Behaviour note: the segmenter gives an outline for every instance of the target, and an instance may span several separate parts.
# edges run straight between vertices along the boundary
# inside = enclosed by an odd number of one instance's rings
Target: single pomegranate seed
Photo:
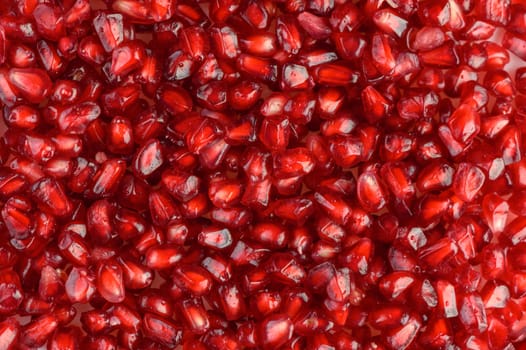
[[[129,42],[123,43],[114,49],[112,53],[111,71],[113,75],[120,76],[129,73],[136,69],[141,67],[142,62],[145,58],[145,51],[143,45],[137,42],[133,42]]]
[[[39,103],[51,93],[52,83],[48,75],[43,70],[36,68],[12,68],[9,72],[8,78],[14,89],[16,89],[29,103]]]
[[[145,260],[145,264],[148,268],[155,269],[165,269],[173,267],[182,257],[180,250],[177,246],[167,245],[165,246],[153,246],[149,248],[146,252]]]
[[[14,346],[18,343],[19,339],[20,331],[20,327],[19,322],[11,318],[8,318],[0,324],[0,337],[2,344],[4,344],[5,348],[8,349],[14,348]]]
[[[123,301],[125,297],[122,268],[116,262],[111,260],[112,261],[107,261],[100,265],[97,272],[97,290],[103,298],[112,303],[118,303]]]
[[[276,314],[266,318],[259,326],[259,338],[264,348],[268,349],[281,346],[291,339],[294,328],[291,320],[285,315]]]
[[[159,317],[149,313],[146,313],[143,317],[143,327],[145,334],[145,336],[163,345],[168,347],[172,347],[177,346],[181,342],[182,338],[182,333],[181,329],[170,321]]]
[[[8,51],[3,54],[8,56],[6,56],[8,61],[10,62],[12,66],[19,68],[27,68],[36,66],[37,62],[37,57],[35,51],[30,47],[26,45],[22,44],[14,44]]]
[[[44,178],[35,183],[32,188],[34,198],[42,209],[52,215],[57,216],[68,216],[73,209],[73,206],[68,197],[67,197],[63,188],[58,182],[50,178]]]
[[[94,175],[92,184],[89,192],[96,196],[105,197],[115,192],[125,171],[125,166],[124,162],[116,159],[109,159],[103,163],[99,169]]]
[[[485,180],[485,176],[483,172],[477,167],[471,165],[467,163],[461,163],[455,175],[453,184],[453,188],[456,194],[464,201],[469,202],[475,197],[482,186]]]
[[[44,345],[53,332],[57,329],[58,325],[57,319],[54,315],[50,314],[41,316],[30,323],[24,327],[22,331],[20,336],[24,344],[31,347],[38,347]]]

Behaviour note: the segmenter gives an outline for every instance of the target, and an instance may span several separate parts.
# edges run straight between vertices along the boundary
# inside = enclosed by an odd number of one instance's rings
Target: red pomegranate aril
[[[42,40],[37,43],[37,52],[42,65],[49,74],[53,77],[55,77],[62,73],[65,69],[65,63],[59,54],[55,46],[43,40]]]
[[[185,51],[188,52],[195,61],[199,62],[203,61],[205,56],[208,52],[210,48],[208,33],[199,27],[194,26],[192,27],[188,27],[183,29],[180,34],[179,40],[181,48]]]
[[[209,293],[212,286],[212,281],[210,276],[208,272],[203,268],[199,266],[181,265],[174,269],[172,276],[174,282],[180,288],[184,291],[196,296],[204,295]]]
[[[73,209],[72,204],[66,195],[64,189],[61,184],[50,178],[44,178],[35,183],[32,187],[33,195],[39,206],[45,211],[52,215],[60,217],[65,217],[69,215]]]
[[[364,111],[366,113],[366,117],[369,121],[374,122],[386,117],[392,108],[388,100],[377,90],[372,86],[368,86],[363,90],[361,94]]]
[[[74,165],[70,159],[55,157],[47,162],[44,167],[44,171],[49,175],[57,179],[64,178],[71,175]]]
[[[469,202],[473,200],[478,193],[482,187],[485,181],[485,176],[481,169],[477,167],[467,163],[461,163],[458,168],[454,178],[453,185],[453,189],[456,195],[464,201]]]
[[[297,21],[292,17],[279,17],[276,23],[276,33],[279,44],[284,51],[290,54],[297,54],[301,48],[303,39],[301,34],[299,28]]]
[[[83,237],[74,232],[68,230],[64,230],[58,237],[58,247],[65,259],[76,265],[85,266],[87,265],[90,258],[90,251],[89,247]]]
[[[83,313],[80,320],[84,328],[88,334],[100,334],[114,330],[114,328],[119,324],[115,324],[116,319],[110,321],[110,316],[107,312],[100,310],[95,309],[87,312]]]
[[[294,326],[291,320],[285,315],[279,314],[274,314],[264,319],[261,323],[258,328],[259,338],[261,342],[264,349],[269,349],[277,347],[284,345],[287,341],[291,339],[293,334]]]
[[[1,213],[5,227],[11,237],[19,239],[25,239],[30,236],[34,229],[34,225],[29,211],[33,208],[28,198],[20,196],[14,196],[9,198],[3,207]]]
[[[72,104],[77,102],[81,95],[81,87],[77,82],[68,80],[60,80],[55,82],[52,93],[50,97],[51,101],[63,105]]]
[[[268,27],[272,18],[270,16],[275,14],[275,7],[273,4],[255,0],[255,1],[249,0],[247,4],[241,11],[241,17],[249,24],[253,27],[257,29],[264,29]]]
[[[301,265],[298,260],[294,258],[291,254],[283,253],[275,253],[267,262],[266,270],[270,273],[280,282],[287,285],[297,285],[303,282],[306,276],[306,272]]]
[[[510,59],[509,53],[506,49],[499,45],[491,41],[487,41],[482,44],[487,56],[487,60],[485,68],[490,69],[496,69],[494,70],[502,69],[509,63]]]
[[[363,56],[365,51],[367,47],[367,43],[364,36],[360,35],[357,33],[332,33],[332,39],[339,55],[341,58],[349,60],[358,60]]]
[[[84,37],[79,43],[77,51],[78,56],[85,61],[90,64],[95,65],[100,65],[104,63],[106,56],[104,50],[102,46],[97,39],[93,35],[88,37]]]
[[[499,70],[501,71],[493,71],[489,72],[485,77],[484,82],[485,87],[491,92],[495,95],[500,96],[511,96],[515,94],[515,89],[510,76],[505,71]]]
[[[299,24],[305,31],[310,37],[316,40],[322,40],[328,38],[331,34],[331,30],[328,18],[321,17],[306,11],[298,14],[297,16],[297,20]]]
[[[24,97],[29,102],[38,104],[51,93],[52,83],[48,75],[43,70],[36,68],[11,68],[9,72],[8,78],[14,89]]]
[[[218,287],[218,294],[220,306],[224,312],[225,316],[227,320],[236,320],[240,318],[245,314],[247,309],[245,301],[241,290],[238,285],[234,284],[223,284]]]
[[[196,334],[204,334],[208,330],[210,326],[210,322],[207,315],[207,312],[202,304],[198,300],[194,299],[186,299],[181,302],[179,307],[180,311],[188,330]]]
[[[175,347],[181,342],[182,338],[182,330],[171,321],[162,318],[152,314],[146,313],[143,317],[143,328],[145,336],[165,346],[170,347]]]
[[[56,270],[49,266],[46,266],[42,269],[39,283],[38,290],[40,297],[44,300],[52,300],[59,295],[63,286],[62,282],[59,275]]]
[[[510,19],[510,2],[503,0],[492,0],[485,4],[477,4],[475,9],[482,18],[488,21],[497,25],[507,25]]]
[[[202,245],[211,248],[221,250],[230,247],[233,241],[232,236],[230,232],[227,228],[222,228],[214,226],[210,226],[202,229],[198,236],[198,242]]]
[[[83,134],[87,129],[89,123],[97,119],[101,115],[101,110],[99,106],[92,102],[84,102],[79,104],[78,104],[62,109],[57,118],[57,125],[62,132],[69,134]]]
[[[217,253],[212,255],[205,258],[201,261],[201,266],[207,270],[212,276],[215,280],[222,283],[226,282],[231,279],[232,268],[230,262]]]
[[[177,50],[169,56],[166,65],[166,71],[162,74],[169,80],[175,80],[173,81],[183,80],[191,76],[191,75],[195,70],[195,66],[193,61],[190,55],[181,50]]]
[[[113,75],[120,76],[129,73],[136,69],[140,68],[143,61],[145,57],[145,51],[143,46],[141,42],[129,41],[131,42],[122,43],[114,49],[112,54],[111,71]]]
[[[107,92],[102,94],[101,98],[103,110],[107,111],[108,114],[113,111],[116,112],[121,112],[134,105],[134,103],[138,101],[140,94],[140,88],[134,84],[123,86],[124,87],[118,87]]]
[[[36,25],[31,18],[15,16],[7,14],[0,17],[0,23],[3,27],[7,38],[14,40],[19,40],[24,43],[34,43],[37,39],[37,32]]]
[[[164,317],[171,317],[174,312],[174,305],[171,304],[169,299],[165,296],[161,295],[159,290],[154,289],[150,289],[141,293],[138,298],[137,302],[140,311],[151,312],[159,316]]]
[[[37,58],[34,50],[30,47],[26,45],[19,43],[21,44],[14,44],[10,45],[9,49],[5,52],[7,59],[12,66],[19,68],[26,68],[33,67],[37,65]]]
[[[424,192],[432,191],[437,190],[444,189],[448,187],[452,184],[453,180],[454,170],[449,164],[440,162],[434,162],[423,168],[419,176],[416,184],[419,191]]]
[[[264,82],[272,83],[277,81],[278,75],[278,71],[277,66],[272,60],[264,58],[260,58],[256,56],[245,54],[241,54],[236,61],[236,67],[243,73],[252,78],[260,80]]]
[[[23,129],[31,130],[39,126],[41,119],[40,114],[37,110],[32,107],[28,105],[20,105],[10,109],[4,108],[4,119],[6,123],[9,127],[13,127]]]
[[[365,172],[358,178],[357,187],[357,193],[358,199],[361,205],[367,210],[373,212],[377,211],[381,209],[386,205],[387,201],[387,194],[377,175],[372,172]]]
[[[64,349],[74,349],[79,347],[79,335],[78,328],[67,328],[64,330],[58,331],[54,333],[48,344],[48,348],[54,350],[66,348]]]
[[[261,57],[273,57],[277,53],[278,49],[277,39],[276,36],[270,33],[256,33],[242,38],[240,41],[240,47],[245,53]]]
[[[450,68],[454,67],[458,65],[460,60],[457,51],[453,45],[449,43],[443,45],[429,51],[419,53],[419,58],[423,63],[432,67],[443,68]]]
[[[146,231],[143,235],[138,237],[134,240],[135,248],[140,254],[144,254],[150,248],[156,245],[165,243],[165,238],[163,232],[159,230],[153,226],[149,226]]]
[[[27,180],[23,175],[11,172],[6,169],[2,169],[0,172],[0,196],[4,198],[10,198],[22,191],[25,188],[27,188],[28,184]]]
[[[335,63],[325,63],[320,65],[319,65],[312,69],[312,75],[314,80],[319,84],[329,86],[341,86],[356,82],[359,78],[359,74],[355,72],[346,66],[341,64]]]
[[[151,176],[162,166],[164,157],[163,153],[162,146],[158,140],[153,139],[148,141],[139,149],[134,158],[133,165],[133,169],[137,176],[145,178]]]
[[[192,100],[187,91],[178,86],[170,84],[163,84],[159,89],[156,96],[159,101],[160,102],[165,105],[168,110],[171,114],[177,114],[190,111],[193,106]]]
[[[77,37],[72,35],[73,36],[64,36],[59,39],[57,43],[57,51],[59,55],[63,57],[67,60],[70,60],[74,58],[78,49],[78,44]]]
[[[416,30],[411,30],[408,35],[408,44],[409,48],[417,52],[423,52],[431,50],[441,46],[447,39],[446,35],[440,27],[432,27],[426,26]]]
[[[254,82],[244,80],[239,83],[233,86],[228,89],[228,99],[229,103],[233,109],[238,110],[248,110],[256,104],[260,97],[262,93],[262,89],[261,84]]]
[[[151,269],[165,269],[172,268],[182,257],[182,255],[179,247],[172,245],[165,245],[161,246],[151,246],[146,252],[144,264]]]
[[[338,32],[344,32],[346,31],[351,32],[361,23],[363,14],[362,16],[359,9],[352,3],[339,3],[334,9],[331,13],[329,21],[334,30]]]
[[[45,344],[53,332],[57,329],[58,323],[56,317],[51,314],[47,314],[49,315],[44,315],[34,320],[25,326],[24,327],[20,335],[23,343],[24,344],[30,347],[39,347]]]
[[[405,324],[394,328],[388,331],[386,337],[387,344],[392,348],[405,348],[411,346],[414,342],[420,329],[422,326],[422,322],[420,316],[414,315],[408,319]]]
[[[0,341],[4,346],[6,350],[12,349],[16,346],[19,341],[20,331],[20,326],[17,320],[12,318],[8,318],[0,323]]]
[[[143,218],[137,212],[123,208],[119,208],[116,212],[115,216],[112,218],[115,229],[118,233],[121,238],[127,240],[141,235],[145,233],[147,224]]]
[[[90,275],[85,268],[79,268],[73,267],[69,274],[67,279],[65,283],[65,291],[69,300],[73,303],[78,302],[86,302],[90,300],[93,296],[96,290],[95,283],[95,277]]]
[[[211,33],[211,37],[212,43],[215,49],[215,52],[218,58],[232,59],[238,56],[240,52],[237,34],[233,28],[226,26],[222,27],[213,27]]]
[[[449,318],[458,316],[458,311],[457,306],[455,286],[448,282],[444,280],[440,280],[436,282],[436,289],[438,297],[438,307],[442,310],[443,314],[446,318]]]
[[[280,295],[278,292],[270,291],[260,291],[253,295],[250,300],[252,313],[253,313],[259,318],[264,317],[275,312],[280,308],[282,300]]]
[[[125,297],[125,293],[123,279],[123,274],[122,269],[116,261],[112,260],[108,260],[99,266],[97,273],[97,290],[104,299],[111,303],[118,303],[123,301]]]
[[[125,169],[125,165],[122,160],[114,159],[109,159],[105,161],[94,175],[92,184],[89,190],[92,195],[96,197],[106,197],[110,195],[116,191],[119,184],[124,174]]]
[[[182,216],[188,219],[194,219],[199,217],[205,214],[209,209],[209,203],[207,195],[202,193],[194,197],[188,201],[181,204],[181,210]]]
[[[395,67],[396,61],[393,53],[393,49],[390,41],[390,37],[386,35],[377,33],[372,37],[371,48],[371,55],[373,60],[373,64],[380,73],[385,75],[391,73]]]
[[[398,15],[394,10],[380,10],[374,14],[373,19],[375,25],[385,33],[391,35],[401,38],[404,34],[408,26],[408,21],[402,17]]]
[[[93,19],[93,25],[96,32],[106,52],[110,52],[120,44],[124,39],[124,32],[123,15],[116,13],[111,13],[99,12]]]
[[[502,39],[502,46],[523,60],[526,60],[526,51],[524,48],[526,44],[526,38],[521,34],[515,34],[508,31],[504,35]]]
[[[252,265],[257,266],[262,259],[269,253],[269,249],[264,248],[258,245],[253,245],[249,243],[239,240],[234,247],[230,255],[230,259],[232,260],[235,266],[240,266],[249,264]]]

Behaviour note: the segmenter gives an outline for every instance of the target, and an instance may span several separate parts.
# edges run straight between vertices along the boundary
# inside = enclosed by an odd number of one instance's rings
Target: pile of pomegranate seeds
[[[207,2],[181,0],[1,0],[0,5],[0,96],[4,127],[0,147],[0,349],[148,349],[221,350],[526,349],[526,341],[526,123],[526,67],[514,69],[511,63],[526,60],[526,3],[516,0],[214,0]]]

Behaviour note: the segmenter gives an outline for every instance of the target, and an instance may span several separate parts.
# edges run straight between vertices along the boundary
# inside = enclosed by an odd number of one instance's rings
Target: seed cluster
[[[526,61],[526,3],[516,0],[136,0],[0,0],[0,99],[5,132],[0,139],[0,349],[77,349],[292,350],[467,349],[509,350],[526,348],[526,137],[526,67],[511,68],[510,61]]]

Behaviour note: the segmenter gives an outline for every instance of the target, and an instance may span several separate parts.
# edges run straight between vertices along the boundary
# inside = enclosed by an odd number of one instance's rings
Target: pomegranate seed
[[[310,13],[311,12],[302,12],[296,16],[299,24],[305,31],[309,35],[314,39],[319,40],[328,38],[331,34],[331,29],[327,18],[320,17]]]
[[[359,9],[355,5],[351,3],[340,3],[334,7],[330,17],[330,23],[334,30],[338,32],[351,31],[359,25],[362,20],[362,16]]]
[[[145,51],[143,47],[139,42],[129,42],[123,43],[114,49],[112,53],[111,72],[116,76],[120,76],[131,72],[141,67],[142,62],[145,58]]]
[[[124,289],[122,268],[114,261],[110,260],[105,262],[99,266],[97,273],[97,290],[103,298],[109,302],[114,303],[118,303],[123,301],[125,297],[125,293]]]
[[[14,348],[15,345],[18,344],[20,332],[20,327],[19,322],[11,318],[8,318],[0,323],[0,338],[3,345],[6,349]]]
[[[472,201],[477,194],[480,189],[483,185],[485,180],[485,176],[483,172],[477,167],[471,165],[467,163],[461,163],[455,175],[453,183],[453,187],[455,194],[459,196],[464,201],[468,202]]]
[[[170,321],[159,317],[149,313],[146,313],[143,317],[143,327],[145,336],[165,346],[170,347],[175,347],[181,342],[182,338],[182,333],[181,329]]]
[[[62,185],[51,178],[44,178],[35,183],[32,188],[34,198],[42,209],[52,215],[57,216],[68,216],[73,209],[72,204],[66,195]]]
[[[264,348],[268,349],[281,346],[291,339],[294,328],[292,321],[285,315],[279,314],[275,314],[268,317],[259,325],[259,338]]]
[[[30,47],[26,45],[22,44],[13,44],[7,52],[5,52],[4,56],[7,55],[7,59],[11,64],[13,66],[19,68],[26,68],[33,67],[37,65],[37,57],[35,51]],[[3,38],[5,35],[3,33]]]
[[[97,39],[93,36],[84,37],[79,43],[78,48],[78,53],[79,57],[88,63],[95,65],[99,65],[103,64],[106,58],[105,54],[104,49]]]
[[[23,344],[32,347],[39,347],[45,344],[48,339],[51,335],[57,328],[58,324],[57,320],[55,316],[51,314],[41,316],[30,323],[24,327],[22,331],[20,336],[22,340]]]
[[[277,66],[272,60],[251,55],[247,54],[241,54],[236,61],[236,67],[243,73],[252,78],[266,82],[273,82],[277,81],[278,73]]]
[[[49,77],[43,70],[36,68],[13,68],[9,70],[8,78],[14,89],[16,89],[29,103],[39,103],[51,93],[52,83]]]

